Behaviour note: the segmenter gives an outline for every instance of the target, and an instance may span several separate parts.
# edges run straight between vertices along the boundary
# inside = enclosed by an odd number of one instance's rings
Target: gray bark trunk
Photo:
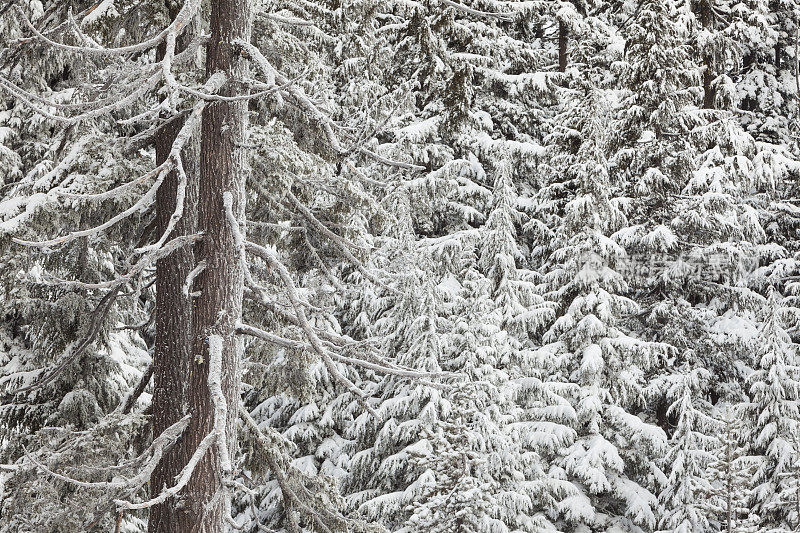
[[[558,40],[559,50],[558,58],[559,66],[559,72],[565,72],[567,67],[568,60],[567,55],[568,37],[569,31],[565,22],[559,21],[559,28]]]
[[[241,342],[236,338],[235,327],[241,316],[244,275],[240,249],[237,244],[233,225],[229,222],[223,200],[225,194],[231,194],[233,215],[238,222],[244,218],[245,202],[244,190],[247,168],[246,140],[248,123],[247,101],[218,101],[209,105],[203,114],[199,177],[198,229],[205,235],[196,252],[196,260],[206,262],[206,267],[195,283],[195,289],[202,292],[193,301],[192,325],[193,347],[189,364],[188,402],[192,418],[182,443],[187,452],[192,453],[204,437],[214,429],[214,407],[208,385],[209,335],[218,335],[223,338],[222,389],[228,408],[226,431],[228,450],[235,455],[240,378]],[[211,2],[210,28],[211,36],[207,52],[207,75],[224,72],[228,80],[220,94],[230,96],[243,93],[241,80],[249,75],[247,60],[237,52],[233,42],[239,39],[249,42],[251,31],[249,0],[216,0]],[[182,532],[221,533],[226,530],[225,501],[227,490],[223,483],[218,446],[214,446],[197,466],[182,498],[183,508],[178,529]]]
[[[184,416],[187,408],[186,389],[188,378],[188,365],[191,349],[191,303],[182,290],[184,280],[194,266],[194,255],[191,247],[183,247],[156,263],[156,281],[155,336],[153,364],[154,385],[152,402],[153,410],[153,435],[157,436]],[[174,229],[172,237],[195,233],[197,220],[199,141],[189,141],[183,151],[183,163],[187,178],[187,189],[183,216]],[[151,497],[157,496],[164,488],[174,485],[176,477],[188,459],[182,446],[174,446],[164,456],[154,471],[150,483]],[[163,233],[175,209],[178,184],[177,172],[172,171],[157,192],[155,229],[157,237]],[[175,502],[171,500],[151,509],[148,522],[148,533],[180,533]],[[176,136],[184,121],[174,121],[160,131],[155,141],[156,163],[161,164],[167,159]],[[177,51],[183,50],[193,34],[188,28],[177,45]],[[171,19],[177,15],[180,6],[170,6]],[[164,45],[157,50],[158,56],[163,57]]]

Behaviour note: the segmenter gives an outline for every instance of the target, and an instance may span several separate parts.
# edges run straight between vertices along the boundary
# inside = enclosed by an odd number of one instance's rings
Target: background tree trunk
[[[706,110],[715,108],[716,92],[713,83],[715,77],[713,59],[708,53],[703,58],[704,63],[703,82],[704,95],[703,106]],[[710,29],[713,24],[712,0],[705,0],[701,6],[701,22],[704,28]]]
[[[232,200],[232,212],[237,221],[244,218],[247,162],[246,143],[248,120],[247,101],[220,101],[209,104],[203,115],[201,141],[198,228],[205,235],[197,249],[196,260],[206,262],[206,268],[196,280],[195,289],[202,292],[193,301],[192,325],[193,349],[190,357],[188,398],[191,421],[182,444],[188,455],[196,449],[200,441],[212,430],[214,422],[214,407],[208,385],[209,335],[218,335],[223,338],[222,388],[228,407],[226,433],[229,452],[235,453],[240,377],[241,343],[236,337],[235,328],[241,314],[244,277],[241,250],[236,241],[234,228],[226,216],[224,196],[230,193]],[[207,75],[224,72],[228,80],[219,94],[230,96],[243,93],[242,81],[248,74],[247,60],[238,52],[233,42],[238,39],[250,42],[251,22],[249,0],[216,0],[211,3],[210,27],[211,37],[207,52]],[[224,485],[218,447],[214,446],[198,465],[184,492],[179,530],[183,532],[222,533],[226,528],[225,505],[226,489]]]
[[[559,72],[565,72],[567,67],[568,39],[569,30],[566,23],[563,21],[559,21],[558,50]]]
[[[191,247],[183,247],[156,263],[156,283],[155,336],[153,365],[154,383],[152,403],[153,409],[153,435],[157,436],[185,415],[187,409],[186,390],[188,375],[188,363],[191,351],[191,303],[182,290],[185,279],[194,266],[194,255]],[[193,139],[183,148],[183,163],[187,178],[187,188],[182,219],[177,224],[171,236],[187,235],[196,232],[197,214],[199,141]],[[150,485],[151,496],[155,497],[167,486],[174,485],[176,476],[186,463],[185,450],[175,446],[164,455],[153,473]],[[164,232],[176,206],[178,175],[173,170],[156,193],[156,236]],[[174,500],[151,508],[148,523],[148,533],[180,533]],[[168,157],[173,143],[184,121],[176,120],[160,130],[155,140],[156,163],[161,165]],[[177,44],[177,51],[183,50],[195,33],[187,28]],[[181,7],[172,2],[168,2],[170,18],[174,19]],[[157,50],[157,60],[163,58],[165,48],[163,44]]]

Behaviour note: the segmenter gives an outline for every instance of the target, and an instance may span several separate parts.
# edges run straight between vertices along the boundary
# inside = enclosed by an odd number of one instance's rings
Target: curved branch
[[[38,39],[55,48],[67,51],[78,52],[91,55],[110,56],[117,56],[146,51],[160,44],[171,32],[180,33],[188,24],[197,12],[200,6],[200,0],[187,0],[171,24],[155,36],[140,43],[128,46],[113,48],[109,48],[89,46],[75,46],[53,41],[38,30],[27,17],[19,6],[14,6],[23,22]]]
[[[333,124],[330,118],[320,111],[318,107],[312,102],[301,88],[292,85],[285,92],[294,100],[299,109],[305,113],[309,119],[321,127],[332,150],[340,156],[345,157],[352,155],[350,151],[344,149],[333,131]],[[274,78],[278,85],[285,85],[288,81],[287,77],[271,65],[258,48],[251,44],[237,39],[234,44],[241,48],[242,52],[248,56],[268,79]],[[363,147],[354,147],[353,152],[361,153],[383,164],[400,168],[418,171],[427,170],[423,166],[392,160],[379,155]]]

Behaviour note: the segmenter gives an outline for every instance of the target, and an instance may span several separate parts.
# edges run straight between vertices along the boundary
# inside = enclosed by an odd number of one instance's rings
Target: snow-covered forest
[[[736,533],[800,532],[800,0],[0,0],[0,533],[97,532],[134,533],[379,533]]]

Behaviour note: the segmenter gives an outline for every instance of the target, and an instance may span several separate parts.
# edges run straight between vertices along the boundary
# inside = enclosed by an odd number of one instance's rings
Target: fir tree
[[[542,349],[548,368],[556,371],[561,380],[573,385],[570,394],[576,413],[575,427],[577,439],[562,451],[561,464],[585,498],[579,509],[565,510],[578,518],[574,521],[592,528],[633,527],[651,528],[655,526],[657,507],[655,492],[662,475],[653,460],[660,454],[665,443],[665,433],[638,417],[643,405],[644,377],[659,361],[663,349],[658,344],[640,341],[620,329],[619,322],[638,307],[623,295],[627,288],[622,276],[613,269],[624,261],[626,252],[608,236],[626,224],[626,218],[609,194],[608,170],[603,153],[607,109],[601,92],[589,93],[578,116],[583,141],[568,171],[575,191],[566,205],[557,237],[559,248],[552,254],[545,279],[559,308],[558,317],[543,338],[547,344]]]
[[[796,520],[791,508],[787,509],[784,502],[789,500],[787,493],[791,490],[786,475],[792,467],[792,459],[798,452],[794,446],[800,412],[798,408],[798,395],[800,391],[800,376],[793,345],[784,325],[784,320],[790,317],[777,290],[772,289],[765,311],[765,319],[760,332],[761,336],[755,371],[748,377],[751,399],[748,407],[753,425],[753,453],[760,461],[754,476],[753,496],[753,509],[761,518],[760,526],[769,529],[790,529]]]
[[[709,520],[716,521],[716,529],[728,533],[750,533],[759,530],[758,516],[751,513],[748,503],[752,493],[751,476],[754,470],[751,458],[746,455],[746,449],[741,442],[743,425],[740,419],[735,418],[731,408],[723,406],[721,417],[722,427],[720,431],[714,459],[707,468],[705,477],[711,485],[711,491],[706,494],[706,511]]]
[[[718,427],[717,421],[710,416],[711,406],[697,397],[703,394],[710,376],[706,370],[690,370],[687,363],[679,373],[669,377],[668,396],[672,402],[666,414],[677,421],[669,443],[669,450],[664,458],[665,469],[668,473],[668,479],[660,495],[663,514],[659,521],[658,531],[671,531],[685,533],[693,532],[697,533],[715,531],[714,520],[707,516],[705,500],[713,490],[709,480],[705,478],[705,470],[712,460],[715,442],[714,436]]]

